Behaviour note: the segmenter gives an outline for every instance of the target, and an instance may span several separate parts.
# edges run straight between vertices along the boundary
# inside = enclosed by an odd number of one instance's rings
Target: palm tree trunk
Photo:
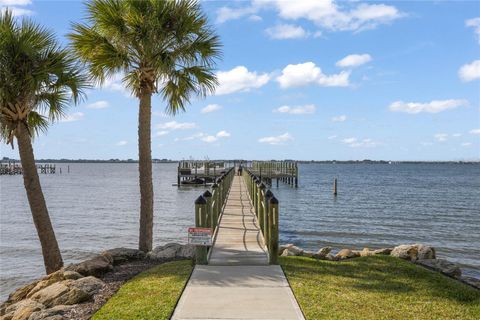
[[[41,187],[37,170],[35,163],[34,155],[30,135],[26,126],[24,123],[20,123],[17,128],[17,138],[21,163],[22,164],[24,183],[33,219],[39,238],[42,250],[46,272],[48,274],[56,271],[63,267],[63,263],[60,251],[51,222],[43,193]]]
[[[152,172],[151,143],[151,93],[147,93],[143,92],[140,97],[138,134],[139,156],[139,178],[141,202],[140,215],[139,249],[142,251],[147,252],[152,250],[153,236],[153,195]]]

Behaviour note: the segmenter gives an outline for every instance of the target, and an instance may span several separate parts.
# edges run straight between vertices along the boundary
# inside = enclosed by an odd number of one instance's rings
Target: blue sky
[[[472,1],[459,2],[447,1],[364,2],[360,1],[269,1],[201,2],[222,40],[224,55],[218,66],[219,87],[215,95],[193,102],[186,112],[174,117],[164,116],[165,103],[159,97],[153,98],[152,137],[152,154],[154,158],[189,159],[221,158],[322,160],[329,159],[444,160],[478,160],[480,156],[480,3]],[[88,100],[70,110],[68,118],[51,126],[48,135],[36,138],[34,148],[37,158],[88,158],[92,159],[137,158],[137,120],[138,102],[123,89],[119,77],[88,93]],[[0,0],[0,7],[10,6],[18,15],[28,16],[56,32],[60,40],[66,44],[65,34],[70,31],[70,22],[82,20],[85,5],[76,1]],[[2,144],[1,155],[18,159],[18,151]]]

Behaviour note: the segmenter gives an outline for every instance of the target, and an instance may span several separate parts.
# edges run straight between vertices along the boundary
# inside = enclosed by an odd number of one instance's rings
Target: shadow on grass
[[[286,274],[309,282],[314,277],[319,286],[323,284],[331,283],[333,277],[337,278],[342,287],[348,287],[357,291],[406,294],[415,293],[419,295],[446,299],[463,304],[472,305],[480,305],[480,291],[470,287],[458,281],[397,258],[386,256],[372,256],[337,262],[323,261],[300,257],[282,257],[281,262]]]

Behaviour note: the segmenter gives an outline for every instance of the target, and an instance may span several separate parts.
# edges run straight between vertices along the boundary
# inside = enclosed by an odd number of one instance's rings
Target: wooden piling
[[[337,178],[334,178],[333,187],[333,192],[334,196],[337,196]]]

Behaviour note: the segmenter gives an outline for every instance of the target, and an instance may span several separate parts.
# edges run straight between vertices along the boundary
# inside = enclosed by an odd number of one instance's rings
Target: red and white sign
[[[188,243],[190,244],[204,246],[211,246],[212,244],[212,230],[209,228],[190,227],[192,228],[188,228]]]

